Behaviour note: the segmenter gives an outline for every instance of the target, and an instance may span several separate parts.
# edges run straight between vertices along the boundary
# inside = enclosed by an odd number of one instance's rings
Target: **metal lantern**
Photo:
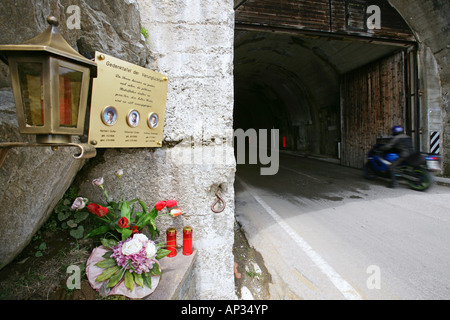
[[[87,102],[91,78],[97,76],[97,67],[96,63],[84,57],[72,48],[58,32],[57,27],[59,23],[55,17],[50,17],[46,20],[50,25],[46,31],[20,45],[0,45],[0,59],[9,65],[12,84],[20,133],[25,134],[36,134],[36,143],[45,144],[71,143],[71,135],[83,135]]]

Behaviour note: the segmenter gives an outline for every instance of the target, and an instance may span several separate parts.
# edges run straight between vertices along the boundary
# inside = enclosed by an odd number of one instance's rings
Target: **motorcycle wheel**
[[[414,176],[420,180],[418,181],[409,181],[408,183],[410,187],[411,188],[418,191],[424,191],[428,189],[432,184],[433,180],[431,174],[426,170],[422,168],[417,168],[413,170],[413,172]]]
[[[373,180],[377,178],[377,175],[375,170],[373,167],[373,166],[370,161],[367,161],[364,166],[363,169],[364,177],[369,180]]]

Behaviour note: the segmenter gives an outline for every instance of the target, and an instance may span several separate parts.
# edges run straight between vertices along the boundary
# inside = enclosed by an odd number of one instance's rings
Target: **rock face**
[[[3,166],[0,170],[0,220],[0,263],[2,267],[11,261],[29,242],[35,233],[46,220],[56,204],[60,199],[82,165],[81,161],[73,159],[71,150],[59,150],[54,152],[47,148],[12,149],[7,157]],[[0,105],[0,135],[3,141],[19,141],[23,140],[17,130],[14,101],[11,90],[0,90]]]
[[[424,91],[424,96],[422,99],[422,105],[428,107],[428,111],[429,115],[425,113],[422,117],[434,117],[433,113],[438,113],[438,117],[442,118],[441,130],[441,154],[443,158],[443,172],[445,176],[450,176],[450,121],[447,120],[450,113],[450,17],[450,2],[444,0],[424,1],[416,0],[412,1],[400,0],[388,0],[398,11],[409,25],[416,35],[420,43],[419,50],[420,59],[423,59],[421,69],[428,69],[421,72],[430,74],[428,77],[422,74],[422,81],[420,89]],[[436,106],[433,110],[430,106],[436,105],[441,107],[440,111]],[[433,64],[427,61],[431,60],[437,64],[435,68]]]
[[[67,41],[82,54],[91,59],[96,49],[143,66],[147,61],[148,51],[141,35],[139,10],[136,2],[116,0],[111,1],[81,0],[76,3],[80,11],[80,29],[68,29],[69,19],[76,13],[68,10],[74,1],[51,1],[47,0],[35,1],[28,0],[19,2],[10,0],[0,2],[0,44],[18,44],[33,37],[46,29],[48,25],[46,21],[47,16],[52,15],[56,16],[60,22],[59,30]],[[25,148],[11,150],[0,172],[0,268],[10,262],[29,242],[35,233],[46,220],[56,204],[73,181],[84,162],[72,158],[73,150],[62,148],[54,152],[47,148]],[[22,136],[18,131],[14,105],[7,68],[2,62],[0,68],[0,141],[32,141],[32,136]]]

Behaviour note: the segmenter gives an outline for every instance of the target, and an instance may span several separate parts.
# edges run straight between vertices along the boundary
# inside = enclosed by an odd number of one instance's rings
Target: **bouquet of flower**
[[[107,240],[103,238],[102,242],[103,246],[106,251],[103,255],[104,260],[95,263],[95,266],[105,270],[95,278],[95,282],[104,282],[103,290],[109,291],[109,288],[113,288],[123,283],[129,291],[133,291],[135,285],[152,289],[152,283],[151,279],[153,275],[161,276],[161,269],[158,260],[167,255],[170,251],[160,247],[150,240],[143,233],[135,234],[124,241]]]
[[[102,177],[92,180],[93,185],[97,186],[102,189],[106,199],[106,205],[103,206],[95,203],[89,203],[87,198],[80,197],[76,198],[72,205],[72,210],[86,210],[93,214],[106,224],[91,231],[85,238],[116,231],[121,234],[122,242],[132,235],[141,232],[144,227],[147,226],[152,238],[160,234],[155,224],[155,220],[158,216],[169,215],[174,217],[182,214],[181,210],[175,207],[178,203],[174,200],[160,201],[156,203],[152,210],[148,210],[146,204],[139,199],[135,199],[128,201],[124,198],[122,191],[119,201],[115,202],[110,199],[107,191],[104,187],[104,179]],[[123,170],[116,170],[115,174],[120,183],[120,189],[122,190],[122,182]],[[162,214],[158,214],[165,208],[172,208],[168,213]],[[139,202],[139,206],[135,205]]]
[[[107,191],[104,187],[104,181],[102,177],[93,180],[93,184],[102,189],[106,199],[106,205],[90,203],[87,198],[80,197],[76,198],[72,205],[73,210],[86,210],[102,221],[105,225],[95,228],[85,238],[100,235],[112,235],[116,232],[121,235],[121,240],[101,238],[102,246],[94,249],[88,261],[87,268],[87,275],[92,287],[104,295],[111,294],[122,294],[134,297],[139,297],[150,294],[152,289],[152,277],[158,279],[161,274],[161,269],[158,260],[168,255],[171,251],[164,249],[167,244],[156,244],[141,232],[146,225],[153,239],[159,232],[154,222],[158,216],[169,215],[175,217],[182,214],[175,200],[160,201],[155,204],[152,210],[148,210],[146,204],[138,198],[128,201],[124,198],[122,190],[118,203],[110,199]],[[123,171],[119,170],[114,173],[121,183]],[[168,213],[159,214],[165,208],[171,209]],[[128,293],[121,289],[128,289]],[[153,282],[153,287],[157,285]],[[140,291],[138,295],[135,291]]]

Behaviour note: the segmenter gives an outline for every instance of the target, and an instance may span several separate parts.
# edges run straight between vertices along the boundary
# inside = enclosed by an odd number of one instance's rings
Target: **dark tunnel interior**
[[[280,139],[286,142],[284,146],[280,140],[280,146],[288,150],[338,157],[337,143],[340,138],[341,115],[340,117],[341,77],[346,73],[402,50],[399,46],[388,44],[377,44],[365,41],[334,38],[326,36],[317,36],[270,32],[235,30],[234,89],[235,87],[234,129],[279,129]]]

